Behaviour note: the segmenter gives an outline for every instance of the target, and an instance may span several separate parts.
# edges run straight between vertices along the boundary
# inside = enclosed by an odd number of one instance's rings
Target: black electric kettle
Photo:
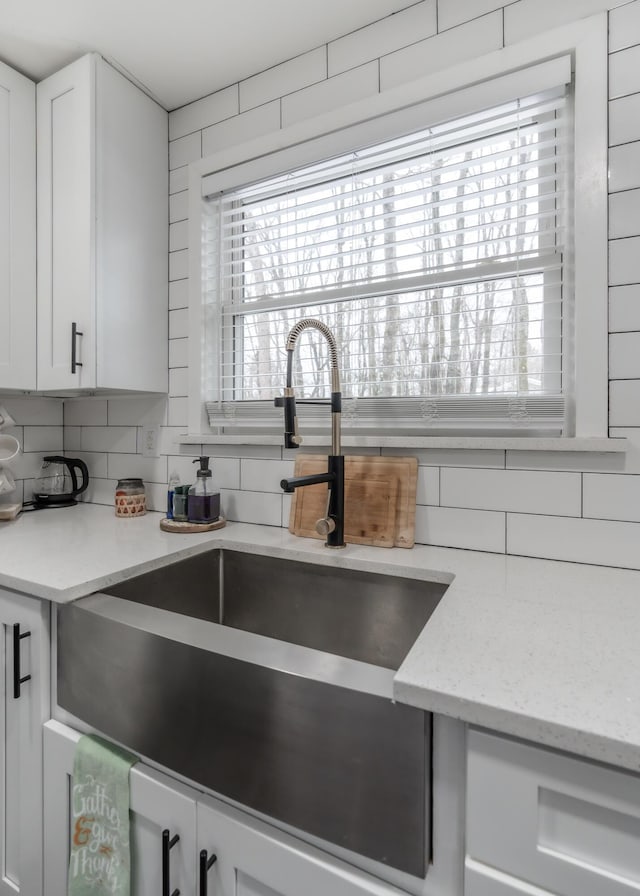
[[[76,496],[85,491],[89,484],[89,475],[87,465],[81,459],[58,456],[45,456],[43,460],[43,464],[39,475],[34,484],[33,495],[33,509],[48,507],[63,507],[77,504]],[[79,471],[81,479],[80,484],[75,470]]]

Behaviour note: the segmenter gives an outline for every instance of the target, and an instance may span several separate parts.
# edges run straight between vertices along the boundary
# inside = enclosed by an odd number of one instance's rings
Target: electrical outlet
[[[144,457],[159,457],[159,427],[156,425],[146,425],[142,427],[142,448],[141,452]]]

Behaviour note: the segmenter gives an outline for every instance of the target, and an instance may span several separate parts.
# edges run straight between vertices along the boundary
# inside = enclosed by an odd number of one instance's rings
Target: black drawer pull
[[[200,869],[199,892],[199,896],[207,896],[207,876],[208,872],[212,866],[217,860],[217,856],[213,853],[209,858],[207,850],[202,850],[200,853]]]
[[[180,896],[180,890],[176,889],[170,894],[170,851],[180,838],[178,834],[171,838],[169,829],[165,829],[162,833],[162,896]]]
[[[31,675],[26,675],[21,677],[21,641],[25,638],[30,637],[31,631],[20,633],[20,623],[13,624],[13,661],[14,683],[14,698],[19,699],[21,695],[21,685],[31,679]]]

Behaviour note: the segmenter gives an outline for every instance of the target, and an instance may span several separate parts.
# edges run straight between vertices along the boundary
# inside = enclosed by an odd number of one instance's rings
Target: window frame
[[[574,106],[575,150],[574,173],[574,287],[577,298],[570,323],[574,341],[573,390],[574,405],[570,410],[572,436],[579,438],[606,438],[608,421],[607,230],[607,15],[603,12],[396,88],[270,134],[221,151],[189,166],[189,434],[194,438],[212,438],[201,394],[202,349],[201,257],[200,252],[204,192],[213,192],[207,186],[213,182],[219,190],[239,184],[239,170],[247,165],[253,180],[273,175],[273,153],[277,153],[282,171],[338,153],[341,139],[350,134],[362,144],[374,142],[382,127],[384,140],[390,124],[398,120],[398,129],[416,104],[445,104],[450,118],[458,114],[455,106],[487,91],[487,81],[494,91],[502,76],[522,79],[521,95],[526,95],[531,67],[570,53],[575,77]],[[269,442],[268,435],[251,437],[215,436],[216,441]],[[416,444],[430,433],[426,430],[423,436],[415,435]],[[410,445],[415,437],[407,436],[404,443]]]

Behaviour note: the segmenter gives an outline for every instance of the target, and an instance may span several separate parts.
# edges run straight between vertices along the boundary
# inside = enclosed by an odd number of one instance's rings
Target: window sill
[[[496,437],[474,436],[381,436],[342,436],[342,446],[348,448],[379,448],[454,449],[565,452],[606,453],[624,453],[627,449],[626,438],[584,437],[567,438],[557,437]],[[178,444],[277,445],[283,445],[283,435],[266,434],[262,435],[216,435],[210,434],[188,435],[179,436]],[[317,435],[304,438],[304,447],[323,447],[329,444],[331,438]]]

